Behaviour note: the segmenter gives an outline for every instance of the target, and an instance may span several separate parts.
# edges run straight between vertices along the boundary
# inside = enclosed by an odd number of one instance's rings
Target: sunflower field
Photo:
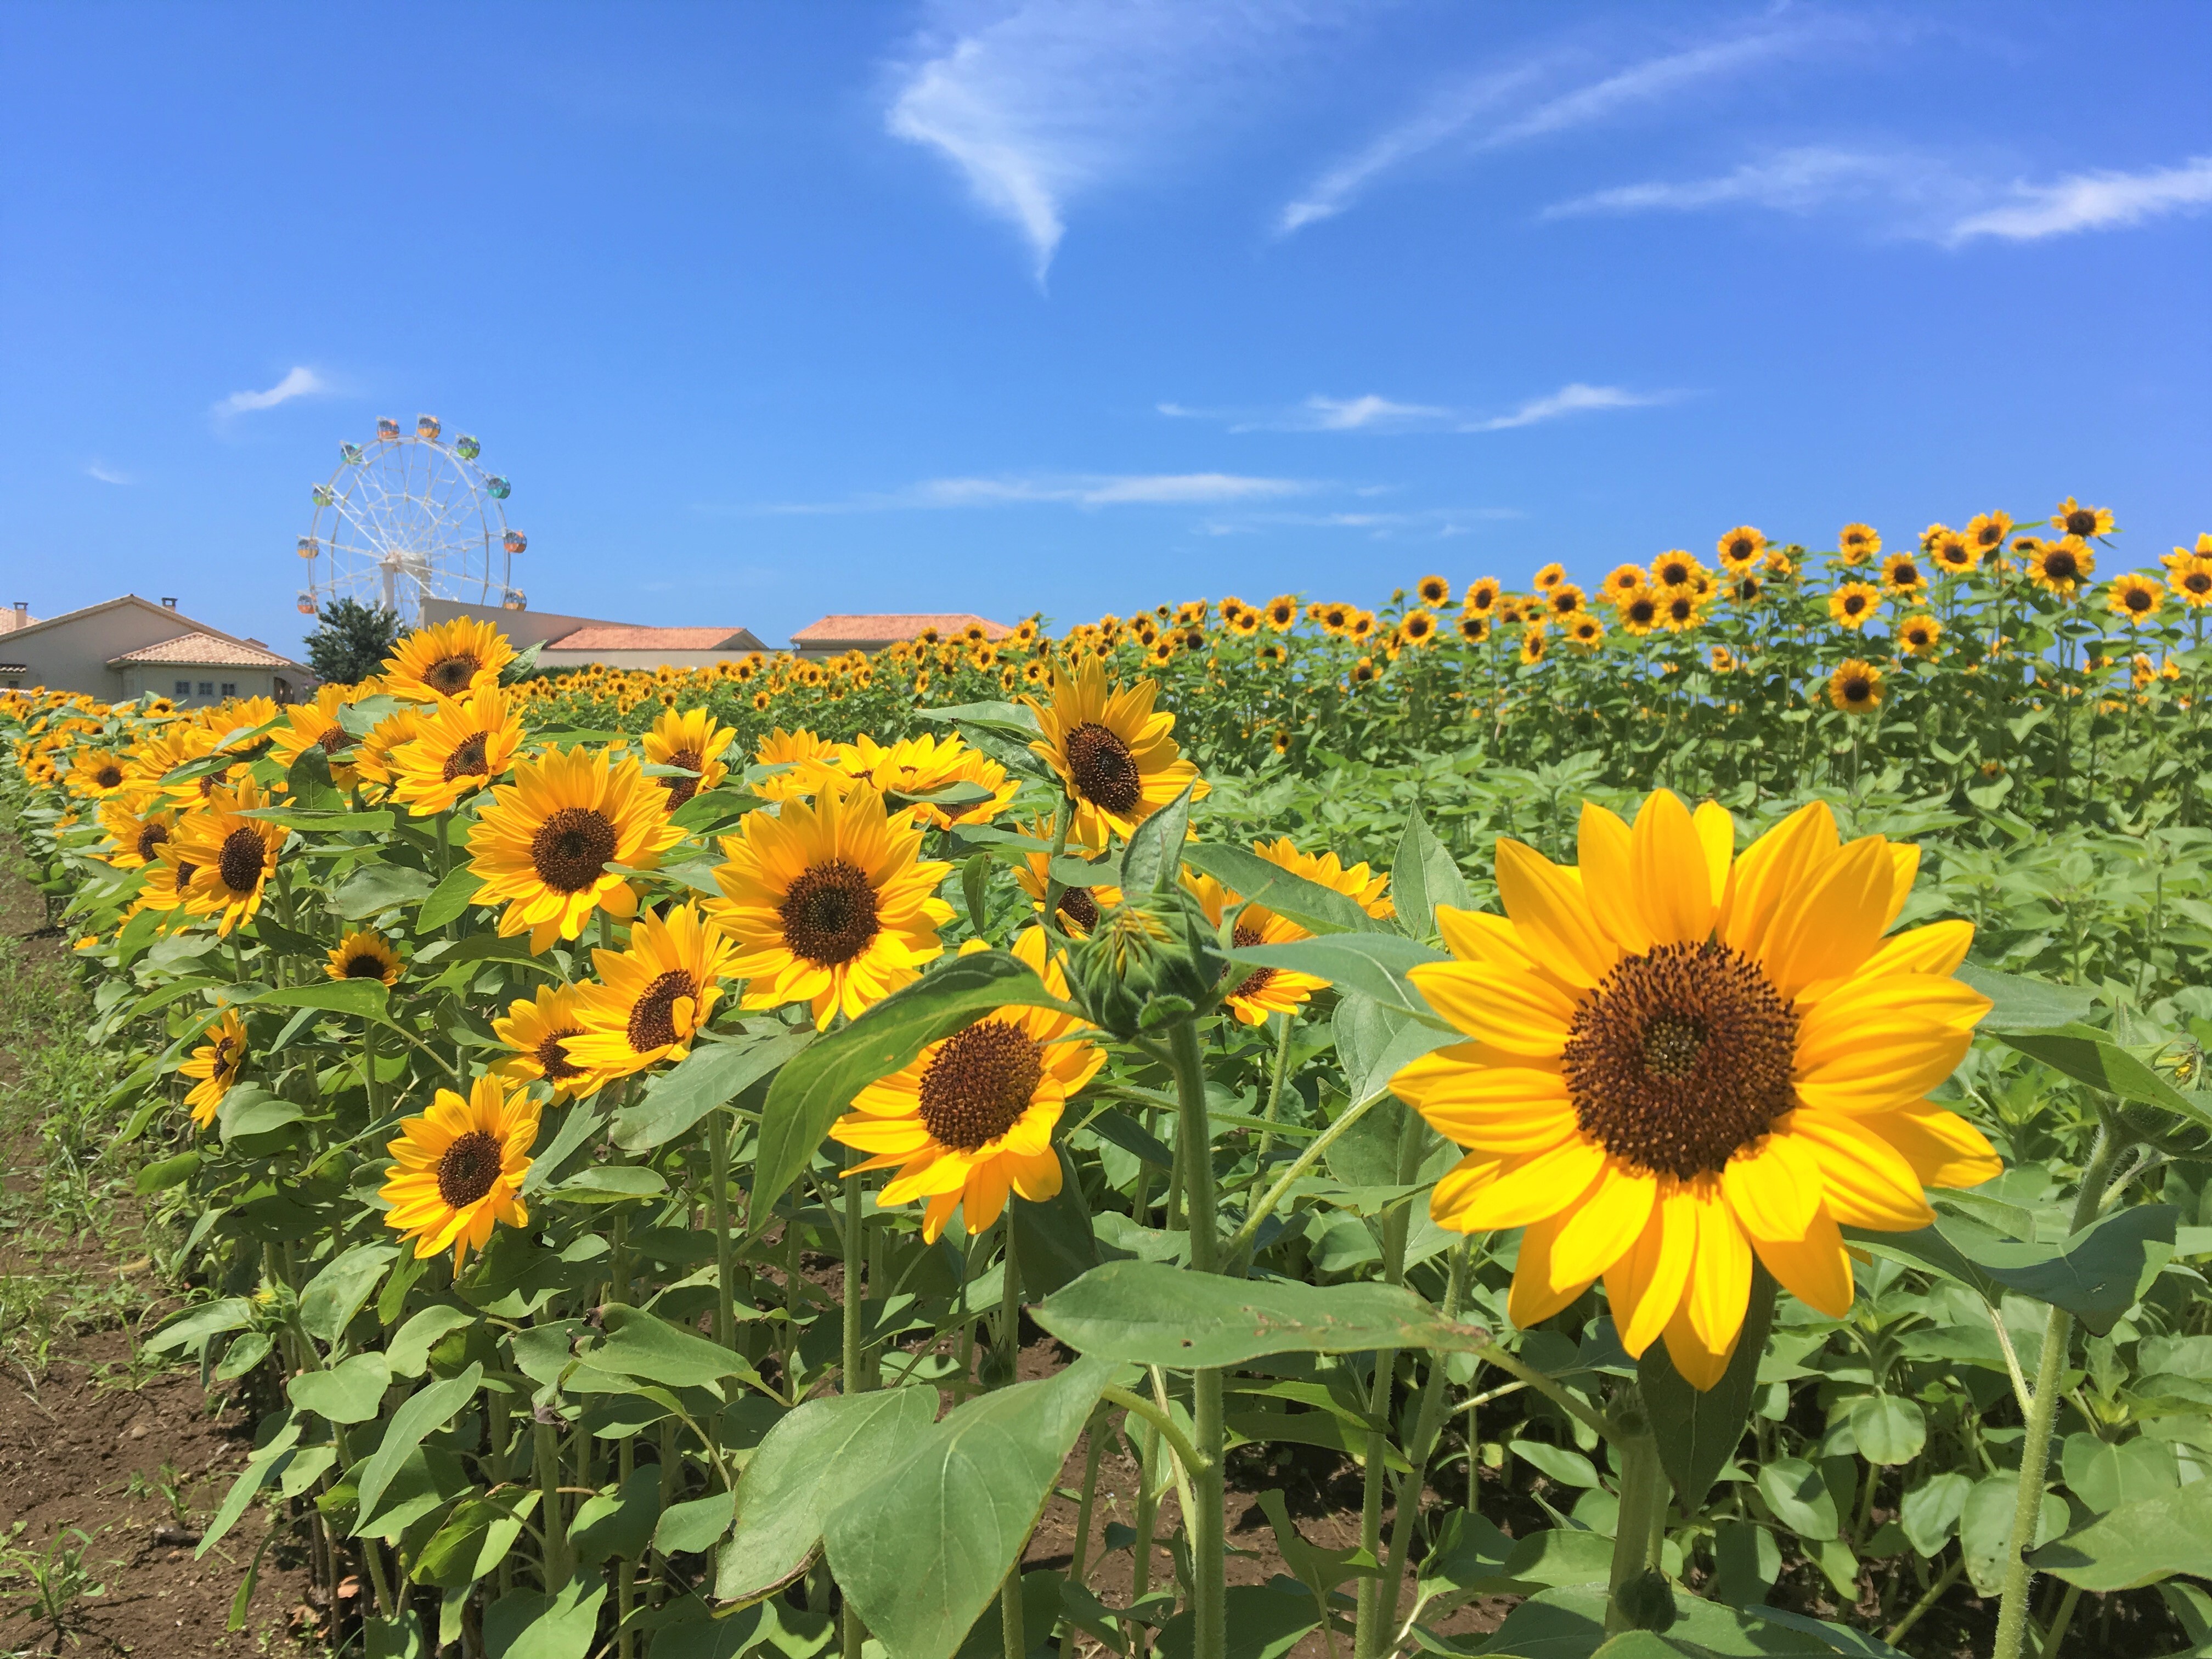
[[[2212,1128],[2209,741],[2199,726],[2212,542],[2119,574],[2112,514],[2069,501],[2032,532],[1995,513],[1893,551],[1861,524],[1821,556],[1745,529],[1580,586],[1547,564],[1522,593],[1430,576],[1384,606],[1229,599],[833,659],[747,659],[704,671],[541,672],[485,619],[410,635],[374,680],[289,707],[0,696],[0,805],[76,949],[94,1048],[113,1060],[111,1152],[172,1233],[182,1305],[135,1341],[252,1406],[255,1447],[198,1547],[240,1547],[240,1616],[270,1548],[303,1550],[362,1653],[498,1659],[936,1659],[1840,1655],[2212,1652]]]

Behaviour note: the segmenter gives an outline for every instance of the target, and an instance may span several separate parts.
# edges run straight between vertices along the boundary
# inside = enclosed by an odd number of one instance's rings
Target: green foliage
[[[349,597],[325,603],[317,614],[317,625],[306,636],[308,663],[319,680],[330,684],[353,684],[376,674],[398,642],[403,625],[398,612],[386,606],[368,606]]]

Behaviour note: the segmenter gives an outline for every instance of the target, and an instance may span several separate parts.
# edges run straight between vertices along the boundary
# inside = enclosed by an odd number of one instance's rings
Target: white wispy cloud
[[[1801,27],[1763,30],[1651,58],[1572,88],[1545,96],[1538,90],[1559,75],[1555,60],[1547,56],[1464,81],[1432,98],[1419,112],[1326,169],[1278,215],[1277,231],[1284,235],[1344,212],[1376,178],[1442,145],[1461,140],[1477,152],[1518,143],[1607,120],[1804,46],[1812,31]]]
[[[1286,409],[1270,410],[1209,410],[1165,401],[1156,405],[1159,413],[1174,418],[1218,420],[1232,431],[1374,432],[1436,431],[1475,433],[1510,429],[1578,413],[1644,406],[1672,401],[1677,394],[1667,392],[1639,392],[1620,387],[1573,382],[1498,415],[1447,406],[1403,402],[1371,393],[1342,399],[1317,394]]]
[[[896,491],[858,496],[839,502],[776,504],[758,510],[776,514],[814,514],[996,507],[1024,504],[1063,504],[1087,509],[1121,506],[1209,506],[1293,496],[1323,488],[1320,481],[1209,472],[1159,474],[1083,474],[954,477],[927,480]]]
[[[219,418],[271,408],[299,398],[328,392],[331,388],[328,382],[309,368],[295,366],[276,385],[264,391],[237,391],[216,403],[210,411]]]
[[[1219,118],[1239,100],[1226,94],[1310,25],[1314,8],[1259,8],[1226,0],[1023,0],[979,24],[962,21],[933,32],[899,76],[885,114],[894,137],[933,149],[957,166],[980,207],[1012,224],[1027,245],[1041,283],[1065,234],[1066,205],[1075,197],[1176,147],[1198,124]]]
[[[98,481],[112,485],[129,486],[136,482],[131,477],[98,460],[87,463],[82,470],[86,475]]]
[[[1947,240],[1957,244],[1982,235],[2025,240],[2096,229],[2127,227],[2166,214],[2194,210],[2212,204],[2212,156],[2199,156],[2175,167],[2132,173],[2106,171],[2069,175],[2046,185],[2016,183],[2011,188],[2012,199],[1963,217],[1951,227]]]
[[[1911,178],[1925,175],[1927,169],[1905,158],[1816,147],[1785,149],[1765,159],[1744,163],[1726,174],[1699,179],[1644,182],[1606,189],[1547,206],[1539,216],[1546,219],[1654,211],[1685,211],[1739,204],[1796,212],[1808,211],[1848,194],[1877,191],[1891,197],[1905,192]]]
[[[1510,412],[1473,422],[1461,429],[1482,433],[1522,428],[1581,413],[1646,406],[1671,400],[1674,393],[1638,393],[1620,387],[1576,383],[1568,384],[1554,392],[1527,401]]]

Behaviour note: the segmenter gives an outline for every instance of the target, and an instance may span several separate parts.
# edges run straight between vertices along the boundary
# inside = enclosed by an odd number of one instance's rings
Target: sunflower
[[[1936,538],[1927,550],[1929,557],[1947,574],[1962,574],[1973,570],[1980,557],[1980,552],[1968,535],[1960,532],[1947,530]]]
[[[123,869],[140,869],[158,862],[157,848],[171,837],[176,814],[163,810],[137,810],[127,796],[104,800],[99,811],[99,821],[117,849],[103,856],[111,866]]]
[[[1567,635],[1570,644],[1576,649],[1585,653],[1593,653],[1601,647],[1605,633],[1604,624],[1595,616],[1585,612],[1576,616],[1568,626]]]
[[[1727,584],[1724,592],[1730,603],[1742,608],[1747,608],[1757,604],[1764,592],[1764,581],[1759,574],[1747,572],[1735,577]]]
[[[495,684],[488,684],[462,696],[442,700],[421,712],[414,739],[392,752],[392,797],[419,817],[446,812],[507,773],[522,741],[523,727],[520,708],[510,708],[506,695]]]
[[[1541,623],[1528,625],[1523,630],[1518,654],[1519,661],[1524,665],[1535,666],[1544,660],[1547,649],[1547,631]]]
[[[2060,531],[2069,538],[2080,539],[2112,533],[2114,527],[2113,515],[2108,508],[2082,507],[2070,495],[2057,508],[2050,523],[2051,526]]]
[[[1624,629],[1633,636],[1640,638],[1648,636],[1658,624],[1661,602],[1658,595],[1645,588],[1620,596],[1616,611]]]
[[[1389,873],[1375,874],[1364,861],[1346,867],[1334,850],[1318,854],[1304,852],[1286,836],[1271,842],[1255,842],[1252,849],[1258,856],[1301,878],[1351,897],[1370,916],[1387,919],[1395,915],[1395,904],[1388,895]]]
[[[936,828],[988,823],[1010,805],[1020,785],[1003,766],[969,747],[956,734],[924,733],[885,747],[864,732],[839,753],[842,768],[851,775],[866,780],[884,793],[923,794],[960,783],[973,784],[988,792],[983,799],[947,807],[919,801],[910,808],[916,823]]]
[[[249,776],[234,791],[217,788],[204,808],[184,815],[159,851],[164,861],[188,863],[194,867],[185,906],[193,915],[218,916],[218,937],[227,937],[238,927],[251,921],[259,908],[268,878],[274,872],[288,830],[271,822],[243,815],[266,806],[267,799]]]
[[[1281,644],[1271,641],[1261,646],[1255,653],[1255,661],[1262,666],[1271,668],[1279,667],[1287,661],[1288,653]],[[1041,679],[1045,677],[1041,674],[1036,679]],[[1029,683],[1037,683],[1035,678]]]
[[[319,689],[315,702],[291,705],[286,708],[286,725],[271,733],[271,756],[289,771],[308,748],[320,748],[328,762],[333,781],[341,787],[350,788],[360,774],[355,765],[339,761],[337,757],[355,748],[359,740],[339,722],[337,710],[343,706],[343,687],[327,685]]]
[[[1927,580],[1916,559],[1909,554],[1893,553],[1886,559],[1883,568],[1883,583],[1887,594],[1892,599],[1917,597],[1926,590]]]
[[[1059,898],[1056,923],[1060,931],[1073,938],[1085,938],[1096,925],[1100,911],[1121,902],[1122,894],[1119,887],[1102,883],[1079,886],[1064,886]],[[1030,850],[1015,871],[1016,881],[1041,915],[1049,884],[1050,854]],[[1024,834],[1050,845],[1057,830],[1057,814],[1048,814],[1021,827]],[[1097,854],[1103,848],[1082,846],[1070,840],[1066,855],[1079,858]]]
[[[180,1074],[198,1080],[185,1098],[196,1127],[204,1129],[214,1121],[224,1096],[237,1080],[247,1052],[245,1026],[235,1009],[225,1009],[219,1018],[203,1033],[210,1040],[197,1048],[179,1067]]]
[[[1720,538],[1717,545],[1717,554],[1723,564],[1731,570],[1741,571],[1759,559],[1766,545],[1766,538],[1760,531],[1745,525],[1728,532]]]
[[[1268,627],[1275,632],[1284,632],[1295,626],[1298,617],[1298,607],[1294,595],[1279,595],[1270,601],[1265,611],[1265,619]]]
[[[1583,609],[1585,596],[1582,588],[1576,585],[1562,581],[1549,588],[1546,603],[1548,611],[1554,619],[1562,619],[1574,616]]]
[[[1426,610],[1416,609],[1407,614],[1399,625],[1401,636],[1407,642],[1418,646],[1425,645],[1434,638],[1437,626],[1436,617]]]
[[[1377,677],[1380,672],[1371,657],[1363,656],[1357,659],[1351,672],[1351,681],[1357,685],[1370,684]]]
[[[2185,606],[2193,610],[2212,606],[2212,556],[2203,555],[2187,555],[2172,567],[2171,577],[2174,592]]]
[[[581,1036],[584,1029],[578,1009],[579,987],[562,985],[539,987],[533,999],[513,1000],[507,1018],[495,1021],[492,1030],[501,1043],[514,1052],[492,1069],[509,1084],[519,1085],[542,1079],[551,1086],[554,1100],[590,1095],[607,1079],[570,1056],[569,1042]]]
[[[1853,582],[1841,585],[1830,595],[1828,609],[1832,620],[1846,628],[1858,630],[1875,614],[1881,596],[1880,591],[1869,583]]]
[[[1881,671],[1871,664],[1856,659],[1844,660],[1832,674],[1828,682],[1828,696],[1832,706],[1848,714],[1863,715],[1877,710],[1883,699]]]
[[[1647,575],[1643,567],[1632,563],[1624,563],[1615,567],[1607,576],[1601,585],[1601,592],[1616,604],[1627,596],[1643,589],[1647,584]]]
[[[2084,542],[2069,534],[2059,542],[2038,545],[2027,560],[2027,568],[2033,581],[2048,591],[2061,597],[2069,596],[2094,574],[2094,555]]]
[[[755,811],[741,820],[738,834],[721,838],[726,861],[714,872],[721,896],[706,907],[736,946],[730,973],[750,980],[744,1006],[763,1009],[806,1000],[821,1028],[840,1012],[852,1017],[918,977],[921,966],[944,951],[936,932],[954,913],[934,892],[950,865],[916,859],[923,835],[908,811],[887,814],[881,793],[869,784],[826,779],[812,804],[787,800],[776,814]]]
[[[718,981],[732,976],[730,942],[696,905],[688,902],[672,908],[665,920],[646,911],[637,917],[624,951],[599,950],[592,956],[599,982],[580,988],[574,1007],[583,1031],[562,1045],[573,1062],[609,1079],[641,1071],[663,1060],[680,1060],[688,1054],[694,1034],[706,1024],[722,994]]]
[[[106,750],[78,749],[65,782],[70,793],[87,799],[105,800],[137,781],[125,758]]]
[[[2002,511],[1977,515],[1971,520],[1964,533],[1965,538],[1978,556],[2001,554],[2014,522]]]
[[[477,904],[506,903],[497,930],[501,938],[528,933],[532,954],[542,953],[557,939],[575,939],[595,908],[624,920],[635,913],[638,896],[628,876],[606,867],[619,864],[635,871],[653,869],[684,833],[668,822],[665,793],[643,776],[634,757],[611,766],[609,757],[579,747],[518,763],[513,783],[499,785],[468,835],[471,871],[482,883],[473,898]]]
[[[1010,1190],[1031,1202],[1047,1201],[1060,1192],[1063,1171],[1050,1138],[1067,1102],[1097,1074],[1105,1057],[1095,1046],[1072,1036],[1084,1023],[1073,1016],[1043,1008],[1008,1006],[927,1047],[905,1068],[863,1088],[830,1132],[832,1139],[871,1155],[845,1175],[895,1167],[898,1172],[877,1196],[878,1205],[894,1207],[924,1199],[923,1237],[933,1244],[958,1209],[970,1235],[982,1232],[1003,1212]],[[1042,929],[1030,928],[1018,940],[1013,954],[1037,973],[1051,993],[1064,999],[1069,993],[1060,958],[1048,960]]]
[[[1720,1381],[1741,1330],[1755,1256],[1793,1294],[1830,1318],[1845,1315],[1855,1294],[1841,1224],[1900,1231],[1930,1224],[1924,1185],[1973,1186],[2001,1172],[1998,1160],[1978,1129],[1923,1097],[1962,1059],[1988,1001],[1951,977],[1972,935],[1969,923],[1944,921],[1883,941],[1911,887],[1917,850],[1869,836],[1844,847],[1825,804],[1806,806],[1734,859],[1732,821],[1710,802],[1695,814],[1660,791],[1630,825],[1593,805],[1583,808],[1579,871],[1559,868],[1522,844],[1501,840],[1496,863],[1506,918],[1443,908],[1437,917],[1456,961],[1413,968],[1413,979],[1439,1013],[1474,1041],[1413,1062],[1392,1085],[1431,1125],[1470,1152],[1435,1188],[1431,1212],[1441,1226],[1468,1232],[1525,1226],[1508,1312],[1523,1328],[1560,1311],[1602,1275],[1616,1329],[1632,1356],[1662,1338],[1677,1370],[1700,1390]]]
[[[1240,607],[1235,616],[1227,619],[1227,624],[1239,637],[1249,637],[1257,633],[1263,623],[1260,612]]]
[[[482,1249],[499,1221],[520,1228],[529,1222],[520,1189],[532,1162],[528,1154],[539,1130],[539,1108],[523,1090],[509,1093],[495,1074],[477,1077],[467,1098],[451,1090],[439,1089],[427,1114],[402,1121],[399,1137],[387,1145],[394,1159],[379,1194],[388,1203],[385,1224],[414,1243],[416,1258],[428,1258],[451,1246],[457,1274],[471,1249]]]
[[[414,706],[398,709],[377,722],[358,744],[355,769],[361,780],[388,789],[396,781],[392,762],[397,750],[413,741],[419,730],[422,711]]]
[[[426,703],[496,684],[501,672],[516,656],[507,639],[494,624],[464,617],[416,630],[402,640],[386,665],[386,690],[392,696]]]
[[[680,768],[698,776],[662,775],[654,780],[666,792],[671,811],[683,805],[701,791],[714,788],[727,774],[727,766],[720,757],[738,735],[733,728],[721,726],[703,706],[679,714],[671,709],[659,716],[641,740],[647,761],[659,764]]]
[[[1676,550],[1663,554],[1651,564],[1648,572],[1650,586],[1662,590],[1688,586],[1699,575],[1705,574],[1703,566],[1685,550]]]
[[[144,866],[146,878],[131,905],[133,914],[142,910],[167,915],[185,909],[188,903],[191,883],[198,869],[190,860],[178,857],[173,849],[174,823],[167,839],[153,842],[153,852]]]
[[[1848,565],[1859,565],[1880,551],[1882,538],[1873,526],[1863,523],[1854,522],[1844,526],[1839,534],[1838,545],[1839,557]]]
[[[1561,563],[1555,562],[1547,563],[1540,568],[1532,578],[1533,586],[1540,592],[1548,593],[1565,581],[1566,574]]]
[[[1462,639],[1471,644],[1480,644],[1489,637],[1491,623],[1487,617],[1471,611],[1462,612],[1456,625]]]
[[[2130,572],[2117,578],[2112,582],[2106,599],[2107,609],[2135,625],[2154,620],[2162,606],[2165,595],[2164,586],[2153,576]]]
[[[1683,633],[1696,626],[1700,619],[1701,607],[1697,596],[1689,591],[1679,590],[1660,596],[1659,624],[1672,633]]]
[[[388,939],[374,930],[359,930],[349,934],[327,954],[325,973],[331,980],[375,979],[388,988],[396,983],[402,972],[401,963]]]
[[[1897,636],[1900,647],[1907,655],[1931,659],[1935,654],[1942,630],[1940,622],[1933,616],[1923,613],[1912,616],[1898,626]]]
[[[1726,645],[1711,646],[1709,654],[1710,669],[1716,674],[1731,673],[1738,665],[1732,652]]]
[[[1260,905],[1249,902],[1211,877],[1183,870],[1182,883],[1197,899],[1208,921],[1218,929],[1229,912],[1236,911],[1231,943],[1237,949],[1299,941],[1312,937],[1310,932]],[[1328,981],[1291,970],[1262,967],[1249,969],[1223,994],[1222,1006],[1241,1023],[1258,1026],[1275,1012],[1293,1017]]]
[[[1363,610],[1357,612],[1346,625],[1346,635],[1356,642],[1364,641],[1374,634],[1377,627],[1377,619],[1373,612]]]
[[[1054,672],[1051,699],[1023,698],[1036,717],[1042,737],[1030,745],[1060,777],[1074,809],[1070,836],[1082,844],[1103,846],[1109,832],[1128,836],[1139,823],[1194,784],[1194,799],[1203,798],[1209,789],[1172,739],[1173,714],[1153,712],[1156,683],[1141,678],[1126,688],[1107,685],[1103,665],[1094,659],[1070,675]]]

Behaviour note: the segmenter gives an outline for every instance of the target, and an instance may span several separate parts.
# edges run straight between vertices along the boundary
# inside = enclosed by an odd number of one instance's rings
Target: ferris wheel
[[[313,616],[325,605],[343,598],[388,607],[410,623],[419,623],[424,599],[445,599],[520,610],[526,598],[511,582],[513,556],[526,550],[526,538],[506,523],[503,505],[512,491],[507,480],[479,466],[479,441],[465,434],[446,441],[438,418],[422,414],[410,434],[395,418],[380,418],[373,443],[341,443],[341,462],[327,480],[313,485],[314,511],[309,532],[298,538],[297,555],[308,564],[307,586],[299,594],[298,610]]]

